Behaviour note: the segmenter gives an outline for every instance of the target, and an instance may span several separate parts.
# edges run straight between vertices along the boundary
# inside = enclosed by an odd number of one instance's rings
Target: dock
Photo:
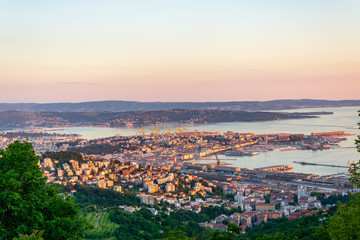
[[[293,169],[293,167],[285,165],[276,165],[272,166],[258,168],[253,169],[255,170],[270,171],[289,171]]]
[[[322,164],[314,163],[299,161],[301,162],[297,161],[292,161],[295,163],[303,165],[309,165],[322,166],[329,167],[344,168],[350,168],[347,166],[334,165],[330,164]]]

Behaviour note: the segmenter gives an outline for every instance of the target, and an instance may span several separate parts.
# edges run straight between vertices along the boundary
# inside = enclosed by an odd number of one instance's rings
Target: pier
[[[289,171],[293,169],[293,167],[285,165],[273,165],[275,166],[263,167],[259,168],[255,168],[255,170],[271,171]]]
[[[334,165],[330,164],[324,164],[312,163],[306,162],[300,161],[302,162],[296,161],[292,161],[295,163],[303,165],[309,165],[322,166],[329,167],[344,168],[350,168],[347,166]]]

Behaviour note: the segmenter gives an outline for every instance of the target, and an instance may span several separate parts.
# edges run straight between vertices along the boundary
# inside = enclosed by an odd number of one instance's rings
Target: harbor
[[[255,156],[226,156],[219,151],[218,157],[222,163],[228,163],[235,167],[252,169],[276,165],[291,165],[295,168],[291,172],[312,173],[320,175],[336,174],[340,171],[348,171],[344,168],[338,168],[334,167],[294,164],[293,161],[297,161],[312,162],[320,164],[326,164],[346,166],[348,161],[352,162],[358,154],[354,145],[354,141],[360,133],[358,126],[358,116],[357,112],[360,107],[342,107],[340,108],[317,108],[293,110],[293,112],[300,111],[330,111],[335,113],[331,115],[323,115],[319,118],[307,119],[297,119],[277,121],[261,122],[238,122],[207,124],[195,124],[185,126],[190,131],[203,131],[224,133],[228,131],[239,132],[245,132],[257,134],[289,133],[294,134],[310,134],[315,132],[319,133],[341,131],[352,134],[351,136],[346,136],[347,140],[341,141],[338,145],[328,144],[331,149],[323,150],[294,150],[299,146],[283,146],[279,148],[272,144],[263,144],[253,145],[252,149],[250,150],[243,147],[242,151],[251,151],[259,154]],[[117,135],[128,136],[137,134],[137,128],[81,127],[72,127],[58,132],[80,134],[86,139],[93,139]],[[205,159],[201,156],[193,156],[197,160],[201,160],[201,163],[213,163],[217,161],[216,156],[212,155]],[[157,126],[161,132],[166,131],[169,127],[173,133],[177,130],[177,125]],[[147,132],[151,132],[151,127],[143,126]],[[229,150],[237,150],[241,148],[237,147]]]

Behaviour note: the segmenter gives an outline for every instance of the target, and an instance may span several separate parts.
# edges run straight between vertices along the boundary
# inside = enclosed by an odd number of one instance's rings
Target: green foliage
[[[215,206],[204,207],[202,208],[200,213],[206,215],[211,219],[215,219],[218,216],[222,214],[229,215],[230,215],[236,212],[239,213],[241,213],[242,212],[240,208],[233,208],[229,210],[225,208],[226,207],[222,205],[221,207]]]
[[[295,192],[294,197],[294,201],[297,205],[298,203],[298,196]]]
[[[198,224],[196,222],[190,221],[187,224],[181,223],[175,228],[171,228],[168,226],[164,227],[164,233],[161,239],[169,239],[167,240],[173,239],[196,240],[194,239],[201,240],[207,240],[209,239],[211,235],[210,231],[207,231]]]
[[[88,239],[107,239],[110,237],[115,235],[115,232],[119,225],[111,221],[109,212],[105,211],[101,212],[92,212],[87,214],[86,217],[90,223],[94,226],[92,229],[85,232],[85,238]]]
[[[168,240],[195,240],[195,238],[192,238],[188,237],[186,232],[184,228],[179,229],[175,231],[171,230],[169,229],[171,228],[166,228],[164,231],[165,238],[161,238],[161,239]]]
[[[360,193],[353,195],[349,203],[345,204],[339,204],[338,209],[336,216],[331,217],[329,223],[328,231],[331,239],[359,239],[360,233]]]
[[[237,225],[233,223],[230,223],[226,226],[228,227],[227,230],[235,234],[240,234],[241,232],[241,228]]]
[[[183,192],[187,193],[189,190],[189,188],[186,188],[186,184],[185,183],[183,180],[179,179],[177,188],[177,192]]]
[[[234,233],[228,231],[221,233],[223,232],[218,231],[214,231],[212,236],[211,236],[210,240],[235,240],[235,236]]]
[[[328,232],[332,240],[333,239],[358,239],[360,235],[360,192],[351,197],[349,203],[345,204],[339,204],[338,209],[336,216],[331,217],[329,223]],[[351,164],[351,168],[349,171],[351,174],[350,182],[356,186],[356,187],[360,187],[360,161],[357,163]],[[360,134],[355,142],[358,151],[360,152]],[[360,121],[358,124],[360,125]],[[360,110],[359,115],[360,117]]]
[[[329,240],[330,238],[328,231],[326,227],[327,226],[321,225],[316,229],[316,230],[314,235],[316,240]]]
[[[307,216],[291,221],[291,222],[286,218],[275,219],[268,223],[262,223],[255,226],[251,228],[247,228],[246,233],[238,236],[237,239],[247,239],[252,240],[263,239],[261,240],[270,239],[309,239],[319,239],[315,237],[318,227],[323,225],[323,221],[321,221],[324,217],[319,214],[317,215]]]
[[[190,221],[198,223],[201,222],[209,221],[210,219],[209,217],[203,214],[198,214],[190,211],[178,210],[179,211],[174,211],[169,214],[171,215],[164,215],[157,217],[162,223],[162,226],[168,226],[172,229],[174,229],[178,227],[180,222],[181,223],[188,222]]]
[[[280,232],[276,232],[276,233],[271,235],[265,234],[261,237],[257,238],[257,240],[289,240],[298,239],[295,237],[296,238],[291,238],[285,235],[284,233]]]
[[[241,228],[235,224],[233,223],[229,223],[227,226],[227,230],[226,232],[214,231],[209,231],[212,232],[212,235],[206,239],[213,240],[235,240],[235,236],[240,234],[241,232]]]
[[[70,141],[64,142],[59,142],[55,144],[57,147],[61,147],[63,144],[67,144],[71,147],[73,147],[79,144],[81,140],[74,140]]]
[[[43,158],[50,158],[59,161],[57,165],[61,165],[65,163],[71,163],[68,161],[73,160],[77,161],[80,163],[84,162],[83,156],[80,153],[71,151],[61,151],[59,152],[47,152],[43,154],[42,155]]]
[[[145,218],[148,214],[146,211],[130,213],[119,209],[120,210],[115,210],[110,213],[110,220],[118,224],[119,226],[115,233],[118,239],[127,239],[131,240],[140,239],[152,239],[160,237],[160,226],[155,223],[153,217],[149,218]]]
[[[78,185],[73,186],[77,191],[75,195],[75,202],[81,206],[96,205],[102,207],[112,207],[121,205],[136,206],[140,205],[140,201],[138,197],[133,193],[127,192],[123,193],[119,193],[114,191],[110,189],[103,189],[85,185]]]
[[[342,199],[345,198],[341,196],[333,196],[334,200],[330,199],[330,201],[338,200],[339,197],[344,202],[346,202],[350,196],[350,201],[346,204],[338,202],[338,209],[335,216],[330,217],[327,227],[323,226],[319,226],[316,231],[315,234],[316,239],[342,239],[346,240],[351,239],[359,239],[360,233],[360,193],[352,195],[346,196],[348,198]],[[349,171],[351,174],[350,182],[356,186],[356,187],[360,187],[360,161],[357,163],[351,164],[351,168]],[[355,142],[357,148],[360,153],[360,135]],[[321,195],[318,196],[321,197]]]
[[[35,230],[32,231],[34,232],[30,235],[26,234],[23,235],[21,234],[20,233],[18,237],[14,237],[13,240],[43,240],[43,239],[42,235],[44,234],[44,230],[41,231]]]
[[[271,195],[269,194],[268,193],[265,197],[265,203],[270,203],[270,199]]]
[[[17,140],[6,148],[6,150],[1,150],[0,156],[0,237],[7,239],[11,239],[19,234],[27,234],[31,233],[33,229],[44,230],[44,239],[80,239],[83,235],[84,230],[88,227],[84,218],[79,217],[79,209],[67,195],[60,195],[58,191],[54,186],[46,184],[46,179],[42,176],[42,172],[37,164],[39,160],[35,153],[31,144],[27,142],[22,143]]]
[[[279,203],[278,202],[275,206],[276,211],[277,210],[280,210],[281,204]]]
[[[214,188],[213,186],[213,192],[216,196],[217,195],[224,197],[223,187],[219,186],[215,186]]]
[[[92,230],[85,233],[86,239],[104,239],[107,237],[114,236],[118,239],[155,239],[159,238],[172,239],[176,236],[180,239],[209,239],[209,235],[207,231],[197,223],[204,221],[207,217],[193,212],[175,211],[168,215],[161,211],[157,216],[153,215],[147,208],[142,208],[138,211],[132,213],[116,208],[117,209],[108,210],[108,212],[92,212],[87,214],[87,217],[91,223],[96,227]],[[96,226],[96,222],[100,226]],[[160,233],[162,229],[164,233]]]
[[[224,196],[225,199],[234,200],[235,194],[229,194],[231,193],[227,194]]]
[[[350,202],[349,201],[351,196],[350,192],[349,194],[341,195],[343,194],[336,195],[338,194],[333,194],[327,197],[326,198],[325,194],[316,192],[312,192],[311,195],[312,196],[316,196],[319,201],[324,205],[331,204],[329,205],[336,204],[339,202],[344,203]]]
[[[106,237],[116,236],[119,239],[150,239],[166,237],[171,237],[177,234],[184,232],[186,236],[190,239],[194,237],[197,239],[208,239],[209,235],[205,229],[198,224],[200,222],[209,221],[210,219],[207,215],[194,213],[195,212],[181,210],[172,212],[168,215],[161,209],[159,214],[154,217],[148,209],[142,208],[139,212],[130,213],[117,208],[118,205],[139,206],[140,204],[139,200],[133,193],[119,193],[109,190],[80,185],[73,186],[78,191],[75,195],[75,202],[82,206],[88,220],[92,224],[96,226],[93,229],[86,232],[84,236],[88,239],[106,239]],[[90,208],[89,205],[93,206],[96,205],[98,209],[107,207],[107,211],[95,211],[93,207]],[[165,230],[169,230],[170,235],[166,235]],[[164,230],[164,234],[160,234],[160,230]],[[104,219],[105,225],[102,225],[102,219]],[[96,225],[97,221],[99,226]]]
[[[356,187],[360,188],[360,160],[356,163],[352,163],[349,171],[351,174],[350,182],[356,186]],[[359,137],[355,140],[355,144],[358,152],[360,152],[360,135],[357,136]],[[358,111],[359,115],[360,117],[360,111]],[[360,127],[360,122],[358,124]]]
[[[208,187],[209,185],[208,181],[204,179],[200,179],[199,181],[203,186]]]

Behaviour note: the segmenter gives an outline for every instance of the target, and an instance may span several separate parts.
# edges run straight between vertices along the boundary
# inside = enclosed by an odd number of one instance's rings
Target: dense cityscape
[[[223,134],[216,132],[188,132],[185,126],[172,133],[170,128],[162,134],[155,126],[149,135],[140,127],[136,136],[119,136],[90,140],[82,138],[79,134],[63,134],[41,130],[14,132],[3,132],[0,139],[2,148],[15,141],[28,141],[33,144],[35,150],[41,157],[39,164],[48,183],[63,185],[70,194],[76,196],[77,190],[84,191],[80,186],[104,189],[122,194],[134,194],[139,200],[138,204],[117,206],[125,211],[133,213],[145,207],[155,216],[161,211],[169,213],[181,210],[200,214],[210,208],[225,208],[228,214],[221,213],[208,221],[198,223],[204,228],[226,232],[228,223],[233,223],[240,227],[242,233],[260,223],[286,217],[291,221],[304,216],[315,215],[331,206],[323,204],[316,194],[321,194],[323,200],[331,196],[344,196],[356,190],[349,182],[350,174],[345,173],[322,176],[290,172],[294,168],[286,165],[278,165],[252,169],[233,167],[228,163],[222,161],[222,157],[241,156],[253,156],[275,150],[286,151],[324,151],[335,148],[350,135],[342,131],[306,134],[266,134],[238,133],[229,131]],[[202,163],[202,159],[216,156],[214,163]],[[306,162],[294,163],[295,164],[312,164]]]
[[[267,0],[245,1],[159,1],[139,0],[133,1],[59,0],[47,1],[0,1],[0,240],[360,240],[360,71],[360,1],[271,1]]]

